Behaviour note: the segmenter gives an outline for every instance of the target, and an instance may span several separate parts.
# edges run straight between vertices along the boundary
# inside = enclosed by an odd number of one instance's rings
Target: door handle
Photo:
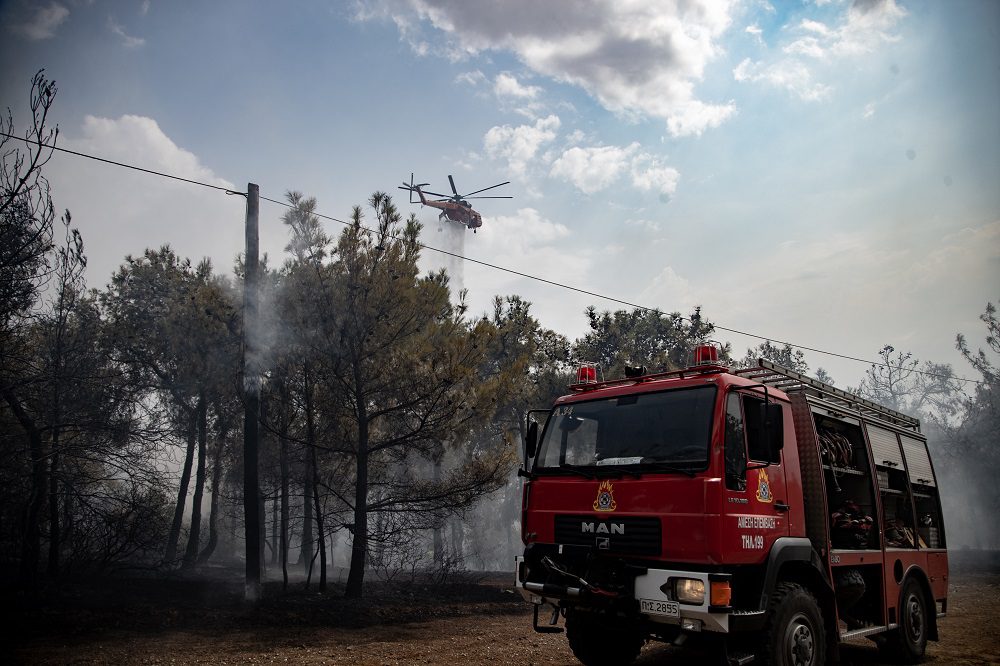
[[[775,502],[775,508],[777,511],[786,512],[790,510],[790,505],[780,502]]]

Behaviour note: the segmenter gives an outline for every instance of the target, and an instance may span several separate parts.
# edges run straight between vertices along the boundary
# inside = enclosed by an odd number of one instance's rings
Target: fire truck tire
[[[761,663],[777,666],[822,666],[826,661],[826,635],[821,612],[815,597],[804,587],[796,583],[784,582],[778,585],[772,597],[768,614],[769,618],[764,628]]]
[[[625,666],[632,663],[638,655],[644,643],[643,637],[637,629],[603,620],[599,615],[569,608],[566,618],[566,629],[568,642],[576,658],[586,666]]]
[[[923,659],[928,638],[929,624],[928,605],[923,591],[916,579],[910,578],[904,584],[900,598],[900,606],[898,611],[899,627],[886,635],[881,647],[884,653],[895,661],[907,664],[919,663]]]

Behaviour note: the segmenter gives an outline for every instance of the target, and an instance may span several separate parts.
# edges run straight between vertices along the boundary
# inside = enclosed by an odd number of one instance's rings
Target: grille
[[[604,518],[597,518],[591,515],[556,515],[555,520],[555,542],[564,545],[579,545],[593,547],[598,550],[616,554],[653,556],[661,554],[661,523],[658,518],[646,517],[623,516]]]

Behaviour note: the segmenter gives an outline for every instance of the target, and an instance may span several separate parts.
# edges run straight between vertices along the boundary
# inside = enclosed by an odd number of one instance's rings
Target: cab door
[[[722,544],[727,562],[758,562],[767,556],[775,540],[788,534],[788,501],[784,468],[780,454],[777,461],[770,461],[761,426],[764,400],[752,392],[729,391],[726,400],[724,437],[725,455],[725,512],[722,529]]]

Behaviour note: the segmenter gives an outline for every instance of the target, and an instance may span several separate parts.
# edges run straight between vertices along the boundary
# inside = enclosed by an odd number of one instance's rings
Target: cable
[[[44,148],[66,153],[100,162],[162,177],[218,190],[234,195],[245,195],[245,193],[236,191],[223,187],[170,174],[115,161],[104,158],[59,147],[0,131],[0,136],[18,140]]]
[[[418,247],[436,252],[469,262],[543,283],[648,312],[661,312],[660,310],[580,288],[522,272],[427,245],[418,241]],[[711,323],[715,329],[770,342],[774,342],[796,348],[843,359],[896,370],[907,370],[922,375],[958,381],[985,384],[985,381],[962,378],[919,370],[915,368],[909,369],[884,363],[801,345]],[[354,224],[333,217],[313,212],[316,217],[336,222],[346,226],[351,226]],[[260,199],[291,209],[291,204],[260,195]],[[374,229],[360,225],[368,233],[378,233]],[[680,316],[681,321],[691,321],[689,317]],[[391,238],[398,240],[398,234],[390,234]]]
[[[648,312],[662,312],[658,309],[649,307],[522,272],[427,245],[418,241],[418,247],[528,279]],[[774,342],[804,350],[852,361],[898,370],[907,370],[917,374],[963,382],[986,385],[986,381],[956,377],[888,364],[806,346],[719,325],[712,323],[715,329],[766,341]],[[132,170],[222,191],[229,195],[247,196],[245,192],[234,191],[228,188],[145,168],[59,147],[0,131],[0,135],[53,150]],[[349,226],[353,224],[324,214],[313,213],[316,217]],[[260,195],[259,199],[291,209],[292,204]],[[377,233],[374,229],[362,225],[361,228],[368,233]],[[398,240],[398,234],[390,234],[391,238]],[[691,322],[690,318],[681,316],[681,320]]]

